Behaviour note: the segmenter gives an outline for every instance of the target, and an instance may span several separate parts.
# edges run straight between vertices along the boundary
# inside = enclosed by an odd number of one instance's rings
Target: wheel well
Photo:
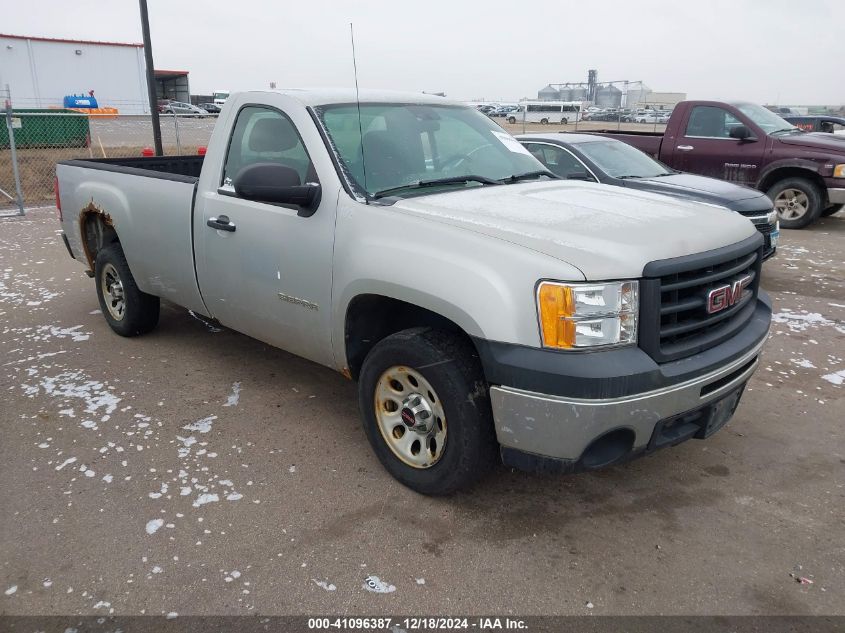
[[[821,195],[825,196],[826,190],[824,181],[820,175],[807,169],[799,167],[782,167],[774,170],[763,178],[757,188],[766,193],[774,184],[783,179],[797,177],[806,179],[815,183],[819,187]]]
[[[112,224],[110,216],[97,209],[88,209],[83,212],[80,219],[82,240],[85,256],[93,273],[97,253],[106,246],[112,243],[119,242],[118,236]]]
[[[427,326],[458,333],[464,336],[473,344],[468,335],[453,321],[434,312],[413,304],[385,296],[368,294],[355,297],[348,305],[345,322],[345,337],[346,357],[350,375],[353,380],[357,380],[365,358],[371,349],[381,340],[397,332],[414,327]]]

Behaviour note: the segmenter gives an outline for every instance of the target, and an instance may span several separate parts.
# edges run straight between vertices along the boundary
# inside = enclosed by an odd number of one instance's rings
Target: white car
[[[208,111],[188,103],[171,101],[164,108],[164,113],[167,114],[185,115],[196,116],[207,115]]]
[[[666,120],[659,113],[652,111],[648,111],[646,112],[639,112],[633,117],[635,122],[640,123],[664,123]]]

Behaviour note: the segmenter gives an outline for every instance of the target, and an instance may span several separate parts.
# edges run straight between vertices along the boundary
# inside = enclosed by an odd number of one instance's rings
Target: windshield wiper
[[[640,179],[645,177],[638,175],[621,175],[623,176],[618,176],[619,179]]]
[[[787,128],[776,130],[770,133],[771,134],[788,133],[792,133],[796,132],[801,131],[800,128],[796,127],[790,127],[792,128]]]
[[[378,191],[373,194],[372,198],[377,199],[404,191],[442,185],[455,184],[462,184],[470,182],[476,182],[488,185],[500,185],[500,181],[478,175],[467,175],[463,176],[450,177],[428,180],[422,180]]]
[[[515,183],[524,180],[536,178],[540,176],[546,176],[553,179],[559,179],[561,178],[548,170],[536,170],[520,174],[516,174],[502,179],[499,183]]]

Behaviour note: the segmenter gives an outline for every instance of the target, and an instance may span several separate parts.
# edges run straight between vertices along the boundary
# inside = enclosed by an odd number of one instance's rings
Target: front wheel
[[[379,342],[366,357],[359,378],[359,406],[368,439],[382,465],[398,481],[421,494],[444,495],[468,486],[485,473],[495,462],[497,448],[487,386],[475,350],[467,340],[453,333],[427,328],[414,328],[391,335]]]
[[[159,318],[160,302],[158,297],[139,291],[119,243],[113,243],[98,251],[95,262],[95,278],[98,297],[102,312],[112,330],[122,336],[129,337],[147,333],[156,327]]]
[[[568,119],[565,117],[561,119],[561,124],[565,125],[568,124]]]
[[[782,227],[789,229],[802,229],[818,219],[822,211],[822,194],[818,187],[810,180],[799,177],[787,178],[776,183],[767,191],[767,195],[772,199]]]
[[[511,124],[515,124],[516,122],[516,118],[512,116],[508,118],[508,122]]]
[[[836,204],[828,207],[821,212],[821,217],[827,217],[832,215],[842,210],[845,204]]]
[[[543,125],[547,125],[549,122],[547,118],[544,118],[540,120],[540,123]]]

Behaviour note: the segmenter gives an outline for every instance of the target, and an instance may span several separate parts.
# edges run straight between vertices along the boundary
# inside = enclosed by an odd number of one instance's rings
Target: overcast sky
[[[355,0],[348,2],[320,0],[198,0],[148,0],[156,68],[190,70],[191,93],[268,87],[272,80],[280,87],[353,86],[349,22],[354,22],[360,87],[445,92],[453,98],[501,100],[532,96],[548,82],[585,81],[588,68],[597,68],[599,80],[642,80],[654,91],[686,92],[689,98],[746,99],[762,103],[799,104],[845,104],[845,2],[839,0],[690,0],[658,2],[615,1],[477,0]],[[3,12],[1,32],[34,36],[136,42],[142,41],[137,2],[130,0],[39,0],[31,4],[11,3]]]

